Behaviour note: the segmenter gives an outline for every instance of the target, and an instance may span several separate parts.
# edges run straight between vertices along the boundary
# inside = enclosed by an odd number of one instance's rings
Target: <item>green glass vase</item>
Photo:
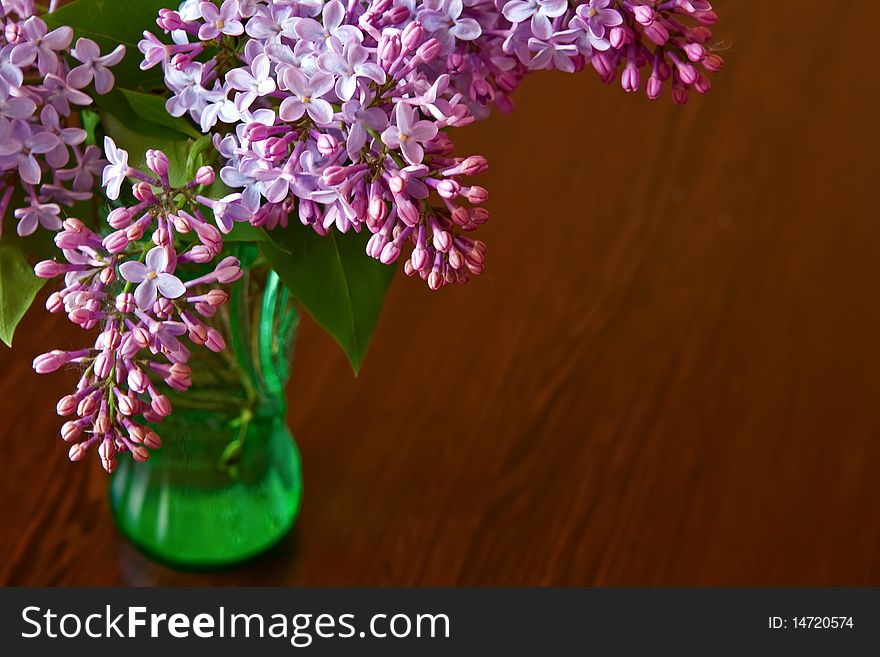
[[[155,428],[164,443],[145,463],[121,458],[110,482],[110,500],[113,517],[124,536],[150,558],[179,569],[206,570],[232,565],[257,556],[277,543],[293,526],[300,504],[302,489],[300,457],[285,419],[286,406],[284,392],[299,317],[285,287],[267,266],[246,266],[244,276],[230,287],[230,299],[212,321],[226,338],[227,348],[219,355],[202,348],[192,348],[193,385],[187,393],[171,396],[174,412]]]

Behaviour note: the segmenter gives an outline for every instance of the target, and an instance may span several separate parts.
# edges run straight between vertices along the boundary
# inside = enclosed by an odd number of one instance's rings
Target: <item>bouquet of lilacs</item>
[[[432,291],[482,274],[486,247],[473,232],[489,218],[486,189],[475,182],[489,164],[482,155],[456,153],[452,129],[513,107],[512,95],[525,74],[536,70],[595,71],[604,83],[619,80],[624,90],[659,98],[666,87],[675,103],[710,89],[708,75],[723,65],[709,43],[716,16],[706,0],[262,0],[186,1],[174,7],[161,0],[108,3],[80,0],[39,11],[31,0],[2,0],[3,24],[0,53],[0,231],[7,223],[0,245],[0,334],[6,342],[45,279],[63,278],[45,306],[96,336],[92,347],[44,353],[33,362],[39,374],[73,364],[82,374],[76,389],[57,403],[58,414],[69,418],[60,431],[75,461],[95,447],[105,470],[113,471],[120,451],[144,461],[161,442],[155,426],[172,412],[168,391],[185,392],[192,384],[191,349],[225,350],[227,341],[213,318],[228,300],[227,287],[243,274],[231,244],[253,241],[300,304],[337,339],[357,369],[363,356],[363,335],[371,335],[390,276],[375,274],[401,260],[405,275],[420,277]],[[340,314],[359,314],[352,323],[335,321]]]

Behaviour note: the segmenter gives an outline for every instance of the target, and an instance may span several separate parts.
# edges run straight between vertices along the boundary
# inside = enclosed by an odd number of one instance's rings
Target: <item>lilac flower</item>
[[[58,65],[58,58],[56,52],[67,48],[72,41],[73,31],[70,27],[64,26],[48,32],[45,22],[36,16],[32,16],[25,21],[21,29],[22,42],[14,46],[10,54],[10,63],[19,68],[30,65],[36,60],[40,74],[45,75],[56,70]]]
[[[318,66],[324,71],[336,76],[335,92],[341,101],[347,101],[351,99],[356,91],[358,78],[365,78],[381,84],[385,83],[385,74],[381,67],[374,63],[368,62],[370,55],[358,42],[351,40],[346,43],[342,54],[332,51],[322,54],[318,60]]]
[[[464,9],[462,0],[426,0],[424,4],[427,10],[419,13],[418,17],[426,30],[443,35],[443,41],[452,47],[455,39],[463,41],[473,41],[481,36],[482,30],[480,23],[472,17],[461,17]]]
[[[18,235],[23,236],[27,236],[33,234],[39,225],[46,229],[55,231],[61,228],[62,223],[59,217],[60,209],[59,205],[52,203],[39,203],[36,199],[32,199],[31,204],[27,207],[14,210],[14,215],[19,221],[17,228]]]
[[[276,87],[275,79],[269,75],[271,64],[267,55],[259,54],[250,65],[250,70],[243,68],[234,69],[228,73],[226,79],[231,87],[243,93],[237,94],[235,101],[235,106],[239,113],[248,109],[258,97],[265,96],[275,91]]]
[[[5,91],[0,87],[0,116],[9,119],[28,119],[33,115],[36,109],[36,104],[30,98],[22,97],[9,97],[8,87]]]
[[[111,90],[114,84],[114,76],[107,67],[117,64],[124,58],[125,48],[122,44],[106,55],[101,56],[98,45],[89,38],[80,38],[71,54],[74,58],[83,63],[70,71],[67,76],[67,81],[70,86],[80,89],[86,86],[94,79],[95,83],[95,88],[98,94],[106,94]]]
[[[86,131],[80,128],[70,127],[62,127],[58,113],[52,105],[43,106],[40,116],[41,123],[48,132],[59,138],[55,147],[46,154],[46,162],[54,169],[64,166],[69,160],[69,147],[81,144],[87,137]]]
[[[0,156],[9,156],[16,161],[19,174],[24,182],[34,185],[39,183],[42,176],[35,154],[44,154],[53,150],[59,143],[58,137],[50,132],[41,131],[33,132],[29,124],[17,119],[12,124],[9,139],[0,145]]]
[[[424,156],[424,150],[422,144],[436,136],[438,130],[435,124],[429,121],[422,120],[414,121],[415,113],[410,105],[399,101],[395,108],[395,124],[388,127],[382,134],[382,141],[391,148],[400,148],[407,161],[413,165],[420,164]]]
[[[321,97],[325,95],[334,87],[334,76],[324,73],[317,73],[310,78],[297,69],[293,68],[286,68],[283,77],[284,86],[293,94],[281,103],[279,110],[279,117],[285,121],[291,122],[299,120],[306,112],[312,120],[319,125],[329,124],[333,118],[333,107]]]
[[[211,2],[200,2],[199,7],[200,13],[205,22],[200,28],[198,35],[203,42],[214,39],[221,35],[237,36],[243,34],[244,28],[238,17],[239,7],[238,0],[225,0],[219,9]]]
[[[123,149],[118,148],[111,137],[105,136],[104,143],[105,153],[109,162],[103,169],[102,184],[106,189],[106,194],[109,199],[114,200],[118,198],[122,184],[129,172],[128,157],[128,153]]]
[[[343,44],[352,39],[362,42],[363,36],[358,27],[343,24],[346,12],[342,3],[337,0],[331,0],[323,6],[321,23],[311,18],[304,18],[296,23],[294,30],[299,38],[309,42],[325,44],[334,39],[338,42]]]
[[[92,104],[92,99],[88,95],[70,85],[66,80],[57,75],[51,73],[46,75],[42,86],[45,92],[45,98],[62,116],[69,116],[71,112],[70,104],[85,106]]]
[[[506,4],[502,10],[503,16],[513,23],[519,23],[531,18],[531,29],[536,38],[548,40],[552,34],[551,18],[555,18],[564,14],[568,6],[567,0],[516,0]]]
[[[135,290],[134,295],[138,308],[142,310],[149,310],[160,294],[169,299],[175,299],[183,295],[186,289],[180,279],[168,272],[170,263],[167,250],[161,246],[156,246],[147,253],[144,263],[133,261],[126,261],[119,266],[119,272],[126,281],[139,284]]]
[[[618,26],[623,23],[623,18],[619,12],[614,9],[607,8],[611,5],[612,0],[591,0],[586,4],[580,5],[576,11],[577,16],[585,25],[596,39],[605,39],[607,28]]]

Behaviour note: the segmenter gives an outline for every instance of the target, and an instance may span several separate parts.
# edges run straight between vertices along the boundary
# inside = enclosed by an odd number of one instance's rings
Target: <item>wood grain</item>
[[[492,191],[488,275],[464,288],[432,294],[413,280],[396,279],[362,375],[355,380],[335,345],[310,322],[303,328],[290,391],[290,419],[303,454],[306,482],[303,512],[293,535],[271,555],[241,569],[206,575],[178,574],[153,566],[120,540],[106,510],[105,481],[95,462],[67,464],[53,407],[70,382],[65,376],[36,377],[29,368],[35,353],[77,339],[62,321],[32,311],[18,335],[16,351],[0,350],[0,407],[3,419],[0,467],[0,582],[11,585],[209,584],[352,585],[880,585],[880,302],[876,92],[865,66],[875,58],[874,20],[866,3],[836,3],[833,21],[820,0],[719,3],[719,38],[731,46],[713,92],[683,108],[633,97],[598,84],[593,76],[538,75],[524,83],[514,114],[497,115],[456,135],[460,153],[484,152],[493,166],[482,182]]]

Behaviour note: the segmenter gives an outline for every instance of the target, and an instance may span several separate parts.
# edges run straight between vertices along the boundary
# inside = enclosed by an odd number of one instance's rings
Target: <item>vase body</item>
[[[200,570],[232,565],[258,555],[277,543],[292,527],[300,505],[302,485],[299,453],[286,423],[284,390],[299,317],[286,290],[274,273],[258,264],[245,268],[245,275],[231,286],[229,301],[212,321],[227,341],[226,349],[218,355],[203,348],[192,349],[193,386],[185,394],[169,395],[174,411],[155,429],[164,443],[145,463],[121,458],[110,484],[110,503],[115,520],[124,535],[149,557],[172,567]],[[243,265],[256,256],[254,251],[240,253]]]

